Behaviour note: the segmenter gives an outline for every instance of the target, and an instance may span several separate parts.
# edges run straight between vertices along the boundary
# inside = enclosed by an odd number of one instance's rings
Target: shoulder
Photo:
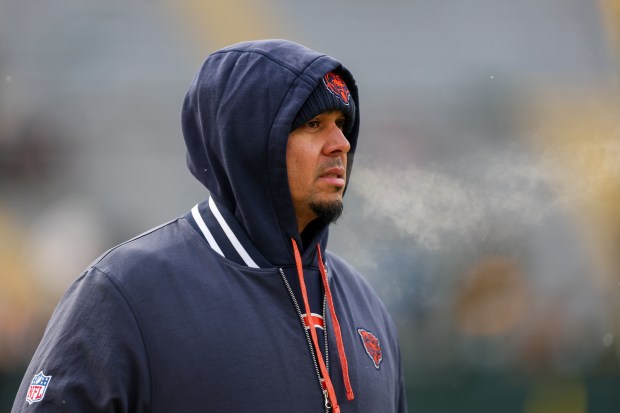
[[[327,265],[331,275],[332,293],[335,297],[334,301],[338,303],[356,326],[356,330],[360,328],[371,332],[378,337],[390,347],[392,354],[399,354],[396,328],[390,313],[382,300],[367,280],[351,265],[334,253],[326,252]]]
[[[360,301],[374,310],[386,315],[388,314],[385,306],[382,300],[368,281],[357,269],[340,257],[327,250],[326,255],[328,268],[333,278],[333,282],[338,289],[341,289],[348,299],[352,298]]]
[[[374,290],[363,275],[355,268],[345,260],[330,251],[326,251],[326,258],[327,266],[336,281],[342,283],[359,288],[367,290],[371,293],[375,294]]]
[[[182,218],[177,218],[147,231],[108,250],[88,266],[87,270],[95,269],[109,275],[114,274],[118,276],[128,272],[142,272],[179,262],[183,259],[181,252],[188,243],[196,242],[197,238],[195,232]]]

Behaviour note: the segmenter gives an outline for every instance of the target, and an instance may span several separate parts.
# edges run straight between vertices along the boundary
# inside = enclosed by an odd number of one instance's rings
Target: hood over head
[[[356,107],[352,126],[346,136],[351,146],[348,156],[347,186],[350,175],[359,129],[359,106],[358,93],[353,76],[342,64],[333,58],[287,40],[263,40],[236,44],[215,52],[208,57],[187,92],[182,110],[182,126],[187,149],[187,164],[192,174],[207,188],[214,199],[232,212],[255,245],[270,263],[280,266],[290,265],[293,260],[292,237],[302,246],[288,183],[286,160],[287,141],[296,115],[324,76],[332,71],[340,75],[347,85]],[[312,262],[316,251],[314,246],[318,241],[324,250],[327,240],[328,226],[314,227],[315,232],[311,244],[304,246],[303,262]]]

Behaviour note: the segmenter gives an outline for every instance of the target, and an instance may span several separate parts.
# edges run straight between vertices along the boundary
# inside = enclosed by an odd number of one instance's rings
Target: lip
[[[344,187],[346,182],[345,179],[345,171],[344,167],[336,166],[327,169],[323,171],[319,177],[319,180],[326,183],[326,184],[338,187]]]

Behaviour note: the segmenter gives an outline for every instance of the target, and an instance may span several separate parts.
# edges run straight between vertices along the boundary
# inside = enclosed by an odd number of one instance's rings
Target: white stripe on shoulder
[[[191,210],[193,218],[211,247],[213,249],[222,256],[225,256],[209,230],[200,213],[198,209],[198,205],[195,205]]]
[[[256,264],[243,247],[221,214],[212,198],[210,196],[209,201],[209,206],[212,212],[225,233],[233,246],[237,252],[248,266],[254,268],[258,268],[260,267]]]

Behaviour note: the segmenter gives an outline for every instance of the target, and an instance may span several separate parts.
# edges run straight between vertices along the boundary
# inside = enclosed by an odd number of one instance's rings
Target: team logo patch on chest
[[[357,330],[361,338],[365,351],[372,361],[376,369],[379,369],[382,359],[382,351],[379,339],[372,333],[364,329],[360,328]]]
[[[339,75],[332,72],[329,72],[324,76],[323,81],[327,89],[333,94],[339,98],[347,105],[349,104],[350,94],[349,89],[344,81]]]
[[[42,371],[35,375],[28,389],[26,400],[30,405],[35,402],[40,402],[44,397],[45,393],[47,389],[52,376],[46,376]]]

